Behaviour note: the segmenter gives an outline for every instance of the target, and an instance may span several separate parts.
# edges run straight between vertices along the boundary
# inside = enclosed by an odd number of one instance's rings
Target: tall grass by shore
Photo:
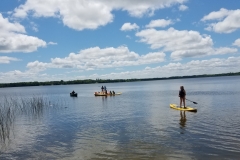
[[[53,108],[53,109],[58,107],[64,105],[63,101],[59,102],[59,101],[53,103],[47,98],[45,98],[41,96],[34,96],[26,98],[19,97],[10,97],[4,96],[6,97],[2,97],[0,104],[0,142],[5,144],[6,140],[9,140],[12,130],[13,132],[14,124],[15,120],[20,116],[27,116],[32,118],[35,119],[42,117],[43,113],[48,110],[48,109]]]

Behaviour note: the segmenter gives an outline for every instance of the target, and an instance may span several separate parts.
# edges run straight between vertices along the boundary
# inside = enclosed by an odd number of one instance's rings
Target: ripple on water
[[[224,120],[226,119],[219,117],[213,117],[209,118],[209,117],[206,119],[202,119],[200,123],[192,130],[191,129],[192,134],[195,134],[199,138],[198,143],[199,143],[208,147],[215,149],[233,152],[240,153],[239,146],[240,148],[240,134],[239,136],[240,128],[238,122],[229,120],[229,119]],[[218,120],[221,119],[223,120]]]

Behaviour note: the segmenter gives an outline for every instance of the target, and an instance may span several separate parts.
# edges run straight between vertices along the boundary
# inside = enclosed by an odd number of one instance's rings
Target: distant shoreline
[[[212,74],[195,75],[187,76],[174,76],[170,77],[154,78],[142,78],[136,79],[138,78],[128,79],[100,79],[92,80],[93,79],[78,80],[63,81],[63,80],[58,81],[54,81],[38,82],[37,81],[31,82],[25,82],[7,83],[0,83],[0,88],[12,87],[16,87],[35,86],[41,86],[56,85],[60,85],[79,84],[84,84],[103,83],[109,83],[126,82],[130,82],[143,81],[162,80],[180,79],[193,78],[212,77],[231,76],[240,76],[240,72],[234,72],[236,73],[229,72],[231,73]]]

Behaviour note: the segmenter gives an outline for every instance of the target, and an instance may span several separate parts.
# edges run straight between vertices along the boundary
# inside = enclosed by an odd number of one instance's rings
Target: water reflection
[[[239,125],[240,121],[239,98],[240,93],[238,90],[240,82],[238,77],[236,83],[232,83],[231,88],[226,87],[226,85],[215,86],[215,83],[200,85],[201,81],[206,81],[206,79],[176,80],[143,82],[125,83],[119,83],[111,84],[115,90],[120,90],[124,93],[120,96],[106,97],[95,97],[92,93],[96,90],[97,84],[63,86],[39,87],[22,87],[18,92],[23,98],[22,102],[11,100],[3,104],[2,95],[7,93],[11,96],[13,91],[16,92],[16,88],[10,92],[6,92],[11,89],[0,89],[0,107],[1,109],[0,118],[9,115],[15,116],[9,119],[5,118],[0,120],[4,123],[0,123],[0,127],[3,124],[2,139],[11,140],[11,144],[4,148],[0,148],[0,159],[102,159],[216,159],[220,157],[223,159],[239,159],[240,155],[240,129]],[[176,89],[181,85],[187,85],[189,98],[199,102],[198,108],[200,113],[197,114],[190,112],[171,110],[168,105],[174,102],[178,102],[179,98],[176,95]],[[46,104],[40,99],[32,99],[32,95],[38,93],[49,99]],[[79,94],[78,98],[70,98],[68,92],[74,87]],[[2,109],[9,106],[16,106],[16,110]],[[217,94],[218,90],[227,94]],[[222,84],[230,83],[227,81],[223,81]],[[228,94],[231,90],[235,94]],[[11,136],[15,131],[15,137]],[[15,123],[12,128],[11,122]],[[23,107],[28,105],[33,107]],[[44,104],[43,108],[40,104]]]
[[[56,110],[54,109],[61,107],[61,104],[55,102],[53,103],[48,99],[41,96],[23,97],[25,98],[21,97],[3,96],[5,97],[1,97],[0,108],[0,144],[5,146],[5,145],[11,141],[11,138],[14,138],[15,133],[14,132],[15,125],[16,121],[19,122],[23,117],[27,118],[30,122],[35,122],[39,120],[42,120],[42,118],[47,110],[52,109]]]
[[[180,111],[180,124],[179,122],[181,131],[181,132],[179,133],[184,134],[185,129],[186,125],[186,122],[187,120],[185,111]]]

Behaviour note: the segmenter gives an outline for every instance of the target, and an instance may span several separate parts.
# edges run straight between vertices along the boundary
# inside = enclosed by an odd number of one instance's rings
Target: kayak
[[[185,109],[182,105],[181,109],[177,104],[170,104],[170,108],[177,109],[175,110],[188,111],[197,112],[197,109],[189,107],[190,106],[186,106],[186,108]]]
[[[77,97],[77,93],[70,93],[70,96],[73,97]]]
[[[119,92],[114,94],[107,93],[107,94],[103,92],[95,92],[94,95],[97,96],[110,96],[121,95],[123,93]]]

